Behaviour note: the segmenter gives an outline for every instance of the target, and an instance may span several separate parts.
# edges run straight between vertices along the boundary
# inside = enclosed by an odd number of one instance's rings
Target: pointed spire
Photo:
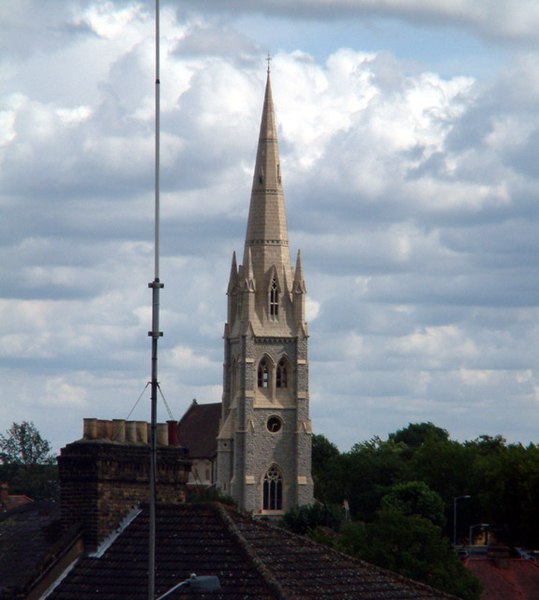
[[[294,279],[293,289],[294,293],[298,293],[305,294],[306,292],[306,288],[305,284],[300,250],[298,250],[297,257]]]
[[[275,116],[273,104],[270,74],[268,70],[265,94],[253,180],[245,246],[244,263],[246,263],[247,249],[251,247],[255,269],[265,272],[271,264],[289,264],[288,237],[284,199],[281,177]]]
[[[236,254],[234,250],[233,254],[231,267],[228,288],[226,293],[231,294],[236,286],[238,272],[236,258]]]

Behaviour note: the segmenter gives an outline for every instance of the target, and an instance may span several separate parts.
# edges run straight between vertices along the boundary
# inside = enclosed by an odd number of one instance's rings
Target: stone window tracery
[[[263,485],[263,510],[282,510],[283,502],[282,504],[283,481],[280,471],[274,464],[267,472],[264,478]]]
[[[274,276],[270,287],[269,302],[269,307],[270,317],[277,320],[279,312],[279,293],[276,279]]]
[[[270,378],[270,371],[268,361],[264,356],[260,362],[258,368],[258,388],[269,388]]]
[[[277,366],[276,375],[276,388],[288,388],[288,365],[286,360],[283,356],[280,360]]]

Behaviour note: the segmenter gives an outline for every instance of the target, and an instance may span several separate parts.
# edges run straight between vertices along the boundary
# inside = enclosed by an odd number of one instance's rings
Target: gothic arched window
[[[283,356],[280,360],[277,366],[276,375],[276,388],[288,388],[288,365],[286,360]]]
[[[268,361],[264,356],[260,362],[258,368],[258,388],[268,388],[270,379],[270,371]]]
[[[274,464],[265,475],[263,483],[263,510],[282,510],[282,501],[283,483],[282,476],[278,468]]]
[[[269,301],[269,307],[270,317],[274,319],[278,318],[279,308],[279,293],[276,278],[274,277],[271,284],[270,288]]]

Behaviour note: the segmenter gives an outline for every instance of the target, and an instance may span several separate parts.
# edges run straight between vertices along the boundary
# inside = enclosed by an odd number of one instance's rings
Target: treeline
[[[457,501],[457,541],[466,541],[469,535],[469,527],[481,523],[489,525],[489,530],[498,541],[511,545],[539,548],[539,447],[535,445],[507,444],[503,437],[482,436],[474,440],[461,443],[450,439],[447,431],[429,423],[414,424],[389,435],[387,440],[376,438],[354,445],[350,451],[342,452],[322,435],[313,435],[313,476],[315,483],[315,496],[319,501],[330,504],[341,504],[347,499],[353,520],[369,522],[374,519],[383,499],[396,484],[415,481],[424,483],[442,498],[444,517],[443,531],[451,540],[453,535],[453,517],[455,498],[470,496]]]

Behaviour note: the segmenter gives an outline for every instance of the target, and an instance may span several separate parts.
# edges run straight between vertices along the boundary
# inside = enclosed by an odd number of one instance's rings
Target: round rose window
[[[273,416],[268,419],[267,423],[267,427],[268,431],[274,433],[278,432],[281,428],[282,426],[282,422],[280,418],[276,416]]]

